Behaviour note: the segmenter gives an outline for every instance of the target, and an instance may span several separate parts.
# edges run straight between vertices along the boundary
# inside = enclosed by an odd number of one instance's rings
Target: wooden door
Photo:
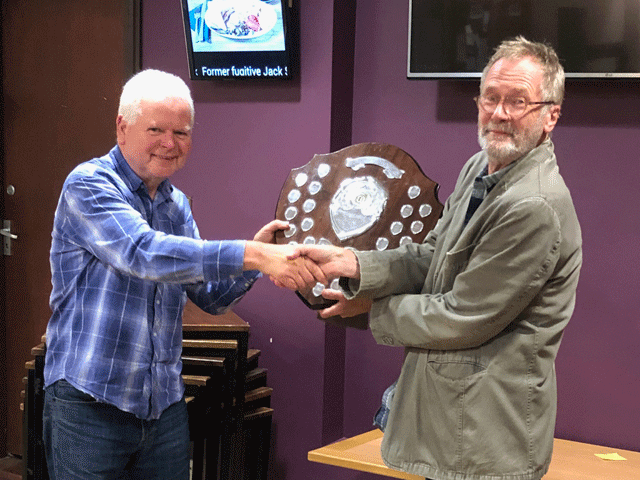
[[[115,121],[121,85],[137,68],[139,56],[139,0],[4,0],[2,4],[2,63],[3,67],[2,140],[2,185],[0,211],[3,220],[10,220],[12,233],[18,237],[12,241],[11,254],[0,261],[3,308],[0,320],[0,348],[6,356],[0,367],[0,457],[7,453],[20,454],[22,419],[20,404],[25,362],[31,358],[30,349],[40,342],[50,315],[48,300],[51,288],[51,278],[48,257],[54,212],[64,179],[71,169],[80,162],[105,153],[115,144]]]

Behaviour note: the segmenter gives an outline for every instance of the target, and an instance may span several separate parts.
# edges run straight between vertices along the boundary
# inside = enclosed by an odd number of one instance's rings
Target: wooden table
[[[558,439],[555,439],[552,460],[549,471],[542,480],[640,480],[640,452],[636,452]],[[413,475],[390,469],[384,465],[380,452],[382,432],[378,429],[331,444],[308,452],[308,459],[312,461],[396,478],[414,480],[424,480],[423,476]],[[607,460],[599,458],[595,454],[616,454],[627,460]]]

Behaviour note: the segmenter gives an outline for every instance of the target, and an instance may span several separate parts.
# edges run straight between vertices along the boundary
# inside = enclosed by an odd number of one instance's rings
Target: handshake
[[[275,220],[264,226],[257,234],[252,241],[248,241],[245,250],[244,268],[258,270],[269,277],[275,285],[293,290],[306,290],[320,283],[326,287],[331,284],[332,280],[342,276],[359,279],[359,269],[357,257],[351,250],[332,246],[302,245],[275,245],[275,231],[288,229],[288,222]],[[340,290],[326,289],[321,293],[324,298],[338,302],[334,305],[319,312],[322,318],[337,315],[348,317],[370,310],[371,302],[367,299],[347,300]]]

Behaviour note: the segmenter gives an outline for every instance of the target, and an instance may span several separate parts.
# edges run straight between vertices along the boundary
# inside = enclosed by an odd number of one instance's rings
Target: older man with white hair
[[[204,241],[200,237],[186,196],[168,181],[168,177],[184,166],[191,148],[195,108],[187,85],[177,76],[155,70],[145,70],[133,77],[123,88],[116,122],[117,144],[108,154],[78,165],[65,180],[55,216],[50,257],[53,286],[50,299],[52,314],[46,331],[44,441],[50,479],[147,479],[185,480],[189,478],[189,431],[181,372],[182,313],[187,297],[204,310],[215,315],[236,303],[263,273],[294,290],[325,276],[311,261],[291,262],[286,257],[292,247],[273,244],[275,231],[288,228],[288,223],[273,221],[261,229],[252,241]]]

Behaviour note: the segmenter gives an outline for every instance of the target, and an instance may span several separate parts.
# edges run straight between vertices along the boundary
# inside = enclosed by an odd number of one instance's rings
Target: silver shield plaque
[[[334,245],[362,250],[384,250],[398,247],[411,242],[420,243],[435,225],[443,208],[437,197],[438,185],[426,176],[413,158],[404,151],[393,145],[373,143],[364,143],[347,147],[334,153],[315,155],[310,162],[303,166],[292,170],[282,189],[276,209],[276,218],[289,221],[290,229],[276,236],[277,243]],[[312,309],[324,309],[333,303],[320,296],[324,287],[319,284],[307,290],[297,292],[301,299]],[[337,279],[331,279],[331,288],[337,288]]]

